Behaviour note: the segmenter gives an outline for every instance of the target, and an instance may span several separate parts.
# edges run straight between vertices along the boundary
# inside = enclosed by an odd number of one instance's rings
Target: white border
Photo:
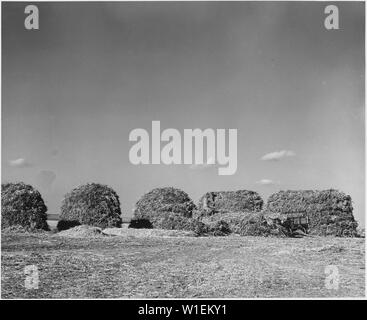
[[[300,298],[296,297],[288,298],[221,298],[138,298],[140,299],[130,298],[68,298],[67,300],[128,300],[142,301],[143,304],[146,300],[167,301],[171,300],[176,301],[194,300],[199,302],[203,300],[223,301],[230,300],[252,301],[253,300],[337,300],[367,300],[367,287],[366,268],[365,271],[365,297],[330,297]],[[35,1],[27,0],[22,1],[14,0],[10,0],[6,1],[1,1],[0,12],[0,17],[2,17],[2,2],[28,2],[32,3],[43,2],[144,2],[164,2],[183,2],[187,1],[208,2],[226,2],[222,0],[213,0],[209,1],[205,0],[183,0],[179,1],[173,0],[127,0],[123,1],[115,0],[111,0],[107,1],[103,0],[80,0],[76,1],[70,0],[59,1],[55,0],[39,0]],[[366,178],[367,178],[366,166],[367,154],[367,143],[366,126],[367,122],[366,103],[366,99],[367,87],[366,82],[367,74],[366,69],[367,63],[366,54],[367,50],[366,39],[367,28],[366,27],[367,5],[365,4],[365,93],[365,156],[365,200],[367,200]],[[1,163],[1,154],[2,130],[1,126],[2,120],[2,106],[1,108],[2,100],[2,23],[0,23],[0,75],[0,127],[0,165]],[[328,1],[322,0],[314,0],[310,1],[296,0],[274,0],[270,1],[256,0],[231,0],[228,2],[323,2],[328,3],[343,2],[366,2],[367,1],[341,0]],[[1,285],[0,288],[0,300],[65,300],[67,299],[53,298],[43,298],[45,299],[27,298],[3,299],[1,293]],[[365,267],[367,264],[366,252],[367,246],[365,240]],[[366,204],[365,207],[365,225],[367,220],[366,209]],[[2,178],[1,171],[0,171],[0,182]],[[1,280],[1,267],[0,269],[0,282]],[[0,255],[1,253],[1,245],[0,247]]]

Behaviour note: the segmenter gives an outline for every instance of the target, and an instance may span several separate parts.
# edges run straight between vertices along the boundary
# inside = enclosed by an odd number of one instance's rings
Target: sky
[[[50,213],[58,214],[63,196],[73,188],[86,182],[97,182],[109,185],[119,194],[123,216],[131,216],[135,202],[145,193],[155,187],[172,186],[185,190],[195,202],[206,192],[244,189],[258,191],[265,201],[269,195],[280,190],[319,189],[338,189],[352,196],[355,218],[363,225],[365,213],[364,188],[364,125],[364,4],[360,2],[336,2],[339,9],[339,30],[328,30],[324,28],[325,2],[266,2],[122,3],[39,3],[39,30],[25,30],[24,25],[24,3],[2,3],[2,182],[24,181],[40,189]],[[129,141],[129,132],[138,127],[151,132],[152,121],[160,121],[162,130],[173,127],[182,133],[184,129],[237,128],[238,167],[234,175],[220,176],[215,165],[194,166],[186,165],[132,165],[129,160],[129,151],[134,143]]]

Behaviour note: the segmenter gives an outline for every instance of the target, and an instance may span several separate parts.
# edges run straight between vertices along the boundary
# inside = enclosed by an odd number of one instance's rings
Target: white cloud
[[[262,179],[256,182],[257,183],[263,185],[273,185],[277,183],[272,180],[268,179]]]
[[[277,151],[266,154],[260,158],[262,159],[260,160],[269,161],[277,161],[287,157],[291,157],[296,155],[295,154],[293,151],[289,150],[280,150],[282,151]]]
[[[11,160],[8,162],[10,166],[18,168],[22,168],[29,167],[32,165],[25,159],[23,158],[19,158],[17,159]]]
[[[215,166],[215,159],[211,157],[210,157],[207,162],[208,163],[200,164],[192,164],[190,167],[190,169],[205,169],[210,167]]]

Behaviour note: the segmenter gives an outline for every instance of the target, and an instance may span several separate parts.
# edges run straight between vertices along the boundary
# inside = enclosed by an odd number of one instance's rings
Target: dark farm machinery
[[[274,226],[279,227],[275,229],[277,229],[286,236],[296,237],[300,237],[307,236],[309,232],[309,218],[305,212],[288,212],[286,213],[274,213],[267,215],[267,221]]]

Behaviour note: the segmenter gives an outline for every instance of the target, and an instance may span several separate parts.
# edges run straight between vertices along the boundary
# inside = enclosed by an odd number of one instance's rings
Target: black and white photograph
[[[47,1],[1,1],[1,300],[119,299],[143,301],[134,312],[139,316],[159,315],[162,319],[199,314],[225,316],[229,311],[225,300],[294,299],[365,299],[365,1]],[[143,300],[213,300],[210,305],[186,304],[179,308],[151,306]]]

